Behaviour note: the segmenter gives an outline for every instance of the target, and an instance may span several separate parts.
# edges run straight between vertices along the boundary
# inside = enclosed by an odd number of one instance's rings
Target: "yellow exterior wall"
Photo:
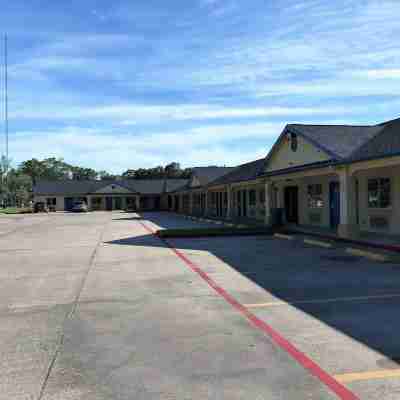
[[[267,165],[266,170],[268,172],[307,164],[317,162],[329,160],[331,157],[302,138],[301,136],[297,136],[298,144],[296,151],[292,151],[289,140],[285,137],[274,151]]]

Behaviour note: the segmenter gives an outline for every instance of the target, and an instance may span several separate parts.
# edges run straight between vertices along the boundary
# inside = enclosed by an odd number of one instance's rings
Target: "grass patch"
[[[27,207],[25,208],[10,207],[3,209],[4,208],[0,208],[0,214],[24,214],[31,213],[33,212],[31,208]]]
[[[205,228],[183,229],[174,229],[158,230],[156,234],[161,238],[180,238],[203,237],[232,236],[240,236],[263,235],[272,235],[272,230],[268,228],[264,227],[239,228],[235,227],[216,227],[214,228]]]

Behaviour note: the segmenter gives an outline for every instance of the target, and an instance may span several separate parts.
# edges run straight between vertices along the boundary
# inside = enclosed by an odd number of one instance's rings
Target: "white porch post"
[[[265,225],[269,226],[272,225],[271,210],[272,199],[271,198],[272,194],[271,185],[268,181],[265,184],[265,217],[264,221]]]
[[[356,208],[358,206],[355,202],[355,187],[354,180],[346,168],[338,173],[339,177],[340,187],[340,223],[338,229],[338,235],[345,238],[348,238],[357,236],[359,232],[358,227],[356,223]]]
[[[189,192],[189,215],[193,215],[193,200],[194,196],[192,192]]]
[[[92,211],[92,198],[89,194],[87,197],[87,206],[89,211]]]
[[[208,192],[209,191],[205,190],[205,208],[204,215],[207,216],[208,216]]]
[[[229,184],[227,187],[227,210],[226,219],[231,219],[231,188]]]
[[[136,196],[135,198],[136,210],[139,211],[140,209],[140,196]]]

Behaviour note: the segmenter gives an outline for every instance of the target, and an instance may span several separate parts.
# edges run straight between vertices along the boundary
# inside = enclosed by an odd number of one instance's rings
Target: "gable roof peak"
[[[377,125],[380,126],[385,126],[393,123],[397,123],[400,122],[400,117],[397,118],[383,122]]]

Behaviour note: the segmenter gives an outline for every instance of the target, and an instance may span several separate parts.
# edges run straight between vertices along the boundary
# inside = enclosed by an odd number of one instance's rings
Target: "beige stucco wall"
[[[56,211],[65,211],[64,207],[65,203],[64,201],[65,197],[69,197],[76,198],[86,197],[88,204],[89,209],[91,209],[91,204],[92,198],[98,197],[102,198],[102,202],[101,209],[105,211],[106,205],[105,197],[113,197],[113,208],[115,208],[115,199],[119,197],[121,200],[121,209],[124,209],[126,206],[126,197],[136,198],[137,203],[138,205],[138,196],[116,195],[110,195],[104,196],[106,195],[97,194],[99,195],[92,195],[82,196],[78,195],[64,196],[50,196],[52,195],[44,196],[34,196],[34,202],[46,202],[47,198],[56,198]]]
[[[358,224],[360,232],[370,232],[386,234],[400,234],[400,165],[381,168],[364,169],[355,173],[352,180],[353,190],[356,191],[356,187],[355,182],[358,181],[358,193],[355,197],[359,201],[353,205],[358,215]],[[277,207],[284,208],[284,189],[288,186],[297,186],[299,191],[299,224],[304,225],[316,226],[326,228],[330,228],[329,187],[330,182],[335,181],[340,181],[338,175],[334,173],[327,175],[301,178],[293,179],[289,181],[285,179],[274,179],[274,187],[277,188],[278,202]],[[368,178],[391,178],[391,207],[384,209],[368,208]],[[307,189],[308,185],[313,183],[321,183],[323,188],[323,194],[324,206],[321,208],[308,208],[308,202]],[[380,228],[372,227],[370,223],[371,217],[383,217],[388,219],[388,228]],[[319,215],[319,223],[317,220],[316,215]],[[375,165],[371,162],[371,166]]]
[[[234,218],[238,216],[238,206],[237,195],[238,191],[243,190],[247,190],[247,204],[246,202],[247,210],[247,218],[253,219],[255,220],[264,221],[265,217],[265,202],[261,203],[260,200],[260,191],[265,189],[265,184],[259,182],[254,181],[250,182],[244,182],[232,185],[231,200],[231,214]],[[250,205],[249,196],[249,190],[256,190],[256,205]]]
[[[38,202],[42,202],[46,203],[48,197],[49,198],[56,198],[56,211],[64,211],[64,196],[34,196],[34,200],[33,198],[34,203]]]
[[[291,150],[290,141],[285,138],[282,141],[274,151],[266,167],[266,171],[270,171],[284,169],[291,167],[308,164],[310,163],[328,160],[330,158],[327,154],[299,136],[297,138],[298,142],[298,146],[295,152]]]
[[[361,231],[365,231],[394,234],[400,234],[400,164],[399,166],[382,168],[376,168],[359,171],[354,176],[359,182],[358,198],[359,202],[359,225]],[[391,178],[391,207],[384,209],[368,208],[368,178]],[[389,223],[388,228],[376,228],[371,226],[370,221],[371,217],[386,217]]]
[[[299,224],[326,228],[330,228],[330,221],[329,188],[330,182],[336,181],[340,180],[336,174],[332,174],[330,175],[326,175],[309,177],[294,179],[289,181],[285,179],[275,181],[273,186],[279,190],[277,190],[278,202],[276,207],[281,208],[285,207],[284,197],[285,187],[298,186],[298,208]],[[315,208],[309,207],[308,200],[308,184],[322,184],[322,191],[323,207]]]

